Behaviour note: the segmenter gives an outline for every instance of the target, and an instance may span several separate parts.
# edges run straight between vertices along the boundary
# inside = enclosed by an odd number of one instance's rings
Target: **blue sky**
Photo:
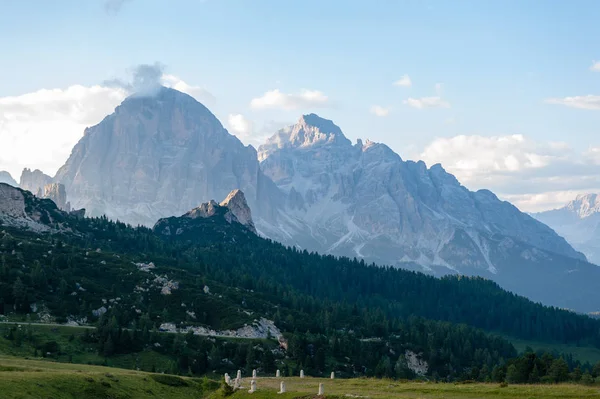
[[[595,150],[599,145],[600,100],[592,96],[587,103],[579,96],[600,95],[600,73],[592,70],[593,60],[600,60],[600,1],[474,1],[234,0],[132,0],[119,2],[99,0],[22,0],[0,2],[0,47],[3,53],[0,75],[0,144],[18,146],[15,136],[29,134],[38,127],[24,128],[7,123],[10,111],[2,108],[2,98],[14,99],[44,89],[66,89],[75,85],[91,87],[108,79],[126,77],[137,64],[160,62],[166,73],[210,93],[216,99],[209,106],[227,127],[229,115],[240,115],[251,127],[244,132],[242,140],[256,145],[277,126],[294,122],[302,113],[315,112],[337,123],[350,139],[363,138],[386,143],[404,158],[423,158],[429,163],[440,162],[470,188],[489,187],[527,210],[553,206],[574,193],[600,189],[600,179],[595,178]],[[323,103],[300,102],[287,107],[253,108],[251,101],[273,90],[297,96],[307,89],[327,98]],[[63,163],[76,133],[63,140],[51,158],[38,165],[52,173]],[[0,167],[16,175],[22,164],[0,151]],[[404,75],[410,76],[411,87],[393,85]],[[44,132],[48,146],[61,131]],[[414,108],[425,98],[433,98],[432,107]],[[493,164],[477,158],[483,153],[493,153]],[[523,185],[524,179],[537,179],[537,186]],[[78,124],[92,123],[93,118],[80,118]],[[371,112],[375,105],[381,108],[380,117]],[[106,7],[121,2],[119,11]],[[564,97],[575,97],[565,106]],[[575,183],[572,176],[586,177]]]

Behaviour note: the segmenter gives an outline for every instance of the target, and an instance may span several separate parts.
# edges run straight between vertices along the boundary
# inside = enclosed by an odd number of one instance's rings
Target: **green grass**
[[[171,398],[219,399],[223,397],[217,383],[211,380],[141,372],[123,369],[23,359],[14,357],[0,356],[0,397],[8,399],[42,398],[65,399],[77,398],[104,399]],[[578,385],[511,385],[503,388],[498,384],[464,384],[409,382],[371,379],[347,379],[285,378],[287,394],[277,395],[281,379],[269,378],[257,378],[258,391],[253,394],[247,392],[247,387],[228,397],[234,399],[258,399],[279,398],[283,399],[316,398],[319,383],[324,383],[326,398],[330,399],[355,398],[390,399],[394,398],[431,399],[477,398],[540,399],[600,398],[600,386],[589,387]],[[249,379],[243,379],[243,386],[249,386]]]
[[[214,381],[195,378],[189,378],[140,372],[129,370],[94,366],[57,363],[0,356],[0,397],[8,399],[19,398],[37,398],[70,399],[81,398],[92,399],[109,398],[113,399],[160,398],[203,398],[218,387]]]
[[[258,378],[257,383],[257,392],[249,394],[246,389],[238,391],[230,398],[235,399],[256,399],[279,398],[283,399],[302,398],[313,398],[317,397],[319,383],[324,383],[326,398],[352,398],[393,399],[400,398],[423,399],[441,398],[445,399],[464,398],[478,399],[491,398],[522,399],[538,399],[553,398],[557,399],[582,398],[600,398],[600,389],[596,387],[589,387],[574,385],[511,385],[503,388],[498,384],[464,384],[409,382],[401,382],[389,380],[363,379],[332,380],[307,378],[303,379],[295,378],[285,378],[287,393],[282,395],[277,394],[280,380],[272,378]],[[219,393],[212,393],[211,398],[219,398]]]

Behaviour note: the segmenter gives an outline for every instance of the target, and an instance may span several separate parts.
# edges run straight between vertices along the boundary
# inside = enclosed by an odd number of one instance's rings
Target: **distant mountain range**
[[[600,266],[600,196],[597,194],[586,194],[577,196],[573,201],[558,209],[532,214],[535,218],[548,225],[554,229],[557,233],[565,237],[575,248],[583,253],[587,256],[588,260]]]
[[[312,114],[302,116],[296,124],[278,132],[256,151],[229,133],[209,110],[191,97],[172,89],[162,88],[155,97],[129,97],[98,125],[89,128],[51,182],[63,184],[73,209],[85,208],[92,216],[103,215],[126,222],[151,226],[160,218],[182,214],[213,198],[223,198],[232,190],[241,188],[251,209],[257,233],[296,248],[343,256],[440,275],[456,273],[482,276],[495,280],[505,288],[544,303],[588,312],[600,310],[600,295],[596,283],[600,278],[600,270],[550,228],[486,190],[470,192],[438,164],[429,168],[422,162],[404,161],[386,145],[369,141],[352,144],[333,122]],[[45,177],[28,173],[30,184],[35,189]]]

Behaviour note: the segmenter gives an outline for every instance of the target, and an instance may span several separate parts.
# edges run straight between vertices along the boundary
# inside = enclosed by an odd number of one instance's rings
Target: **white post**
[[[225,377],[225,382],[226,384],[231,385],[231,379],[229,375],[227,374],[229,373],[225,373],[224,379]]]
[[[281,381],[280,386],[280,391],[277,393],[281,394],[286,392],[286,389],[285,382]]]
[[[304,378],[305,377],[304,372],[304,370],[301,370],[300,373],[300,378]]]
[[[252,373],[252,378],[257,378],[257,371],[255,368]]]
[[[234,382],[233,388],[235,389],[233,390],[236,390],[240,388],[241,388],[241,379],[237,378],[236,378]]]
[[[280,370],[277,370],[276,373],[276,378],[280,378],[281,377],[281,373]]]
[[[319,384],[318,395],[324,395],[324,384],[322,383]]]
[[[331,372],[330,380],[331,378],[332,380],[335,379],[335,372]]]
[[[251,380],[251,387],[249,391],[248,392],[250,393],[254,393],[256,390],[256,382],[255,380]]]
[[[240,380],[241,378],[241,370],[239,370],[237,371],[237,375],[236,379]]]

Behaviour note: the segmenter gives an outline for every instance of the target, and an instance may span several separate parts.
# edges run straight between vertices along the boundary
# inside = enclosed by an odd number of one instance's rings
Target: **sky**
[[[600,2],[581,0],[476,1],[390,0],[116,0],[21,0],[0,2],[0,170],[7,170],[18,180],[23,167],[38,168],[52,176],[65,161],[86,127],[98,123],[143,82],[143,72],[154,73],[161,83],[188,93],[211,109],[229,131],[247,144],[257,146],[281,127],[294,123],[303,114],[313,112],[336,123],[352,141],[359,138],[386,143],[404,159],[423,159],[429,166],[440,163],[470,189],[488,188],[528,213],[558,207],[580,194],[600,191]]]

